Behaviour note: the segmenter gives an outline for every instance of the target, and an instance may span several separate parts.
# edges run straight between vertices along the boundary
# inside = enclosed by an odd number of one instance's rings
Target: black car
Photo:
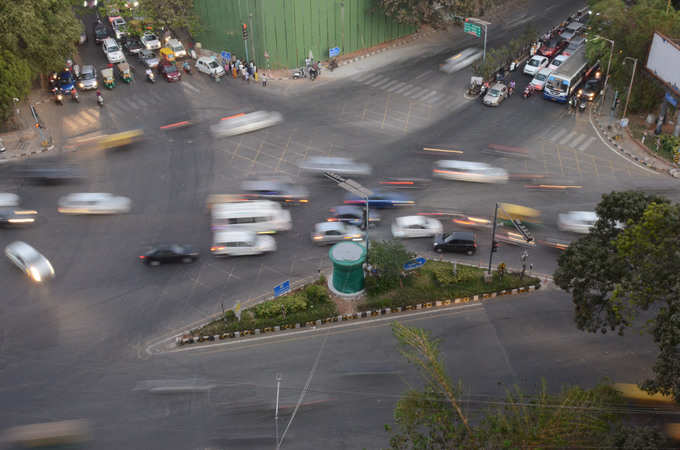
[[[593,101],[601,93],[603,86],[602,79],[591,79],[586,81],[583,88],[578,92],[582,97],[589,101]]]
[[[26,167],[17,170],[16,175],[28,182],[38,184],[58,184],[70,182],[75,182],[84,179],[84,173],[76,167],[66,166],[50,167],[52,166],[34,166],[32,167]]]
[[[107,38],[109,37],[109,30],[107,26],[103,22],[99,21],[94,26],[94,33],[96,44],[99,45]]]
[[[37,212],[38,211],[18,209],[9,208],[5,209],[0,209],[0,226],[6,227],[31,225],[36,222]]]
[[[445,233],[435,236],[433,246],[434,251],[439,252],[458,252],[465,253],[468,255],[473,255],[476,251],[477,246],[474,232],[453,232],[451,233]]]
[[[330,222],[342,222],[356,226],[365,229],[365,209],[357,206],[345,205],[341,205],[330,209],[331,216],[326,220]],[[369,208],[369,226],[375,226],[380,221],[380,217],[378,213]]]
[[[159,265],[162,263],[176,263],[180,262],[185,263],[195,262],[199,257],[199,252],[189,245],[171,244],[161,244],[153,247],[138,258],[145,264],[154,266]]]
[[[286,180],[266,179],[244,181],[241,186],[245,197],[252,199],[260,199],[278,201],[284,204],[308,204],[309,191],[303,186],[291,183]]]
[[[144,47],[144,46],[139,38],[135,36],[127,36],[123,43],[123,48],[126,53],[132,55],[137,55]]]

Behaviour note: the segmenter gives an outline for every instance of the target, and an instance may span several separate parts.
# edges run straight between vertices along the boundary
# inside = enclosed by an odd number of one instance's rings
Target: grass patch
[[[452,263],[440,261],[427,261],[423,267],[408,274],[403,281],[403,287],[392,289],[386,292],[369,294],[360,309],[376,309],[412,306],[418,304],[467,297],[517,288],[532,285],[538,285],[540,281],[537,277],[525,276],[521,281],[519,273],[505,273],[502,277],[496,270],[490,282],[484,282],[485,269],[457,264],[457,272],[454,276]],[[370,284],[369,279],[366,284]]]
[[[190,331],[193,336],[211,336],[238,331],[262,329],[277,326],[293,326],[298,323],[302,325],[306,323],[328,318],[337,315],[337,307],[330,297],[324,279],[280,297],[264,302],[242,311],[240,321],[232,311],[227,311],[224,316],[198,329]]]

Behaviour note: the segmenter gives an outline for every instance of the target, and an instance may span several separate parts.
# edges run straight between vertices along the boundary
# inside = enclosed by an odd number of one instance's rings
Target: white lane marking
[[[163,97],[162,97],[157,94],[153,93],[148,97],[147,98],[153,103],[160,103],[164,102],[164,101]]]
[[[385,80],[384,80],[379,83],[373,85],[373,87],[377,88],[381,88],[391,83],[394,80],[392,80],[388,78]]]
[[[97,120],[99,115],[98,111],[91,108],[90,109],[81,111],[79,115],[89,121]]]
[[[394,80],[392,81],[386,85],[382,86],[381,89],[387,89],[387,88],[392,86],[399,82],[397,81],[399,80]]]
[[[181,81],[181,84],[183,88],[188,89],[198,94],[200,93],[200,90],[197,88],[193,86],[186,81]]]
[[[381,75],[378,75],[368,82],[363,83],[369,86],[373,86],[380,83],[386,79],[387,78]]]
[[[563,128],[553,135],[553,136],[548,140],[554,143],[555,142],[564,134],[568,131],[567,129]]]
[[[429,89],[425,88],[418,88],[416,91],[412,92],[408,95],[407,96],[414,99],[415,100],[419,100],[421,99],[417,97],[419,97],[424,93],[429,91]]]
[[[570,147],[575,148],[588,136],[580,133],[579,136],[573,141],[569,144]]]
[[[401,82],[397,84],[388,89],[388,92],[392,92],[405,86],[407,84],[403,82]]]
[[[429,98],[437,94],[437,91],[431,91],[431,92],[420,99],[423,101],[424,101]]]
[[[445,97],[442,95],[438,95],[428,100],[427,101],[428,104],[434,104],[438,102]]]
[[[424,72],[417,76],[414,80],[417,80],[433,72],[431,71],[433,70],[428,70]]]
[[[572,131],[561,139],[559,143],[559,145],[563,145],[569,141],[574,138],[577,133],[574,131]]]
[[[353,80],[359,82],[361,82],[373,75],[369,72],[364,72],[366,73],[359,74],[359,75],[354,77]]]
[[[129,98],[122,101],[126,102],[132,109],[139,109],[139,106],[136,100],[131,98]]]
[[[395,93],[400,94],[404,93],[405,90],[409,90],[413,87],[411,85],[407,84],[406,85],[396,91],[395,92]]]
[[[578,146],[578,150],[583,152],[584,151],[595,141],[595,137],[592,136],[587,140],[579,147]]]
[[[143,100],[143,99],[138,97],[137,99],[136,97],[136,101],[140,103],[142,108],[143,108],[149,105],[148,103]]]
[[[70,128],[83,128],[90,124],[89,123],[89,122],[77,116],[74,116],[66,120],[66,125]]]

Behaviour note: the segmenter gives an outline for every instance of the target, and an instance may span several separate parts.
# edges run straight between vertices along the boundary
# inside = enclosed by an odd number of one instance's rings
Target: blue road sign
[[[222,51],[221,53],[221,57],[225,60],[231,60],[231,53],[226,51]]]
[[[339,55],[340,51],[340,48],[338,47],[334,47],[336,48],[331,48],[329,51],[329,57],[332,58]]]
[[[290,280],[287,280],[274,287],[274,297],[278,297],[287,293],[290,291]]]
[[[665,96],[665,100],[669,103],[675,107],[679,106],[678,105],[678,103],[676,99],[672,96],[670,92],[666,92]]]
[[[426,262],[426,258],[422,257],[418,257],[418,258],[411,260],[407,262],[403,265],[403,269],[408,271],[409,270],[413,270],[423,266]]]

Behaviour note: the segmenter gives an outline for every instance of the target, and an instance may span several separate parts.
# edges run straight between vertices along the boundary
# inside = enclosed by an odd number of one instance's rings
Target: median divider
[[[496,292],[488,292],[471,296],[452,299],[438,300],[434,302],[425,302],[413,305],[407,305],[403,307],[388,307],[377,310],[370,310],[343,314],[304,323],[288,324],[260,329],[244,330],[208,336],[185,334],[176,338],[175,343],[177,347],[186,345],[197,344],[209,345],[210,343],[222,340],[245,338],[262,334],[286,331],[290,334],[302,329],[315,329],[324,325],[332,325],[338,322],[353,321],[358,322],[362,319],[367,319],[398,314],[404,316],[417,311],[449,308],[453,306],[471,303],[479,303],[483,300],[532,292],[540,288],[541,283],[524,286],[510,290],[503,290]],[[543,284],[549,280],[541,281]]]

